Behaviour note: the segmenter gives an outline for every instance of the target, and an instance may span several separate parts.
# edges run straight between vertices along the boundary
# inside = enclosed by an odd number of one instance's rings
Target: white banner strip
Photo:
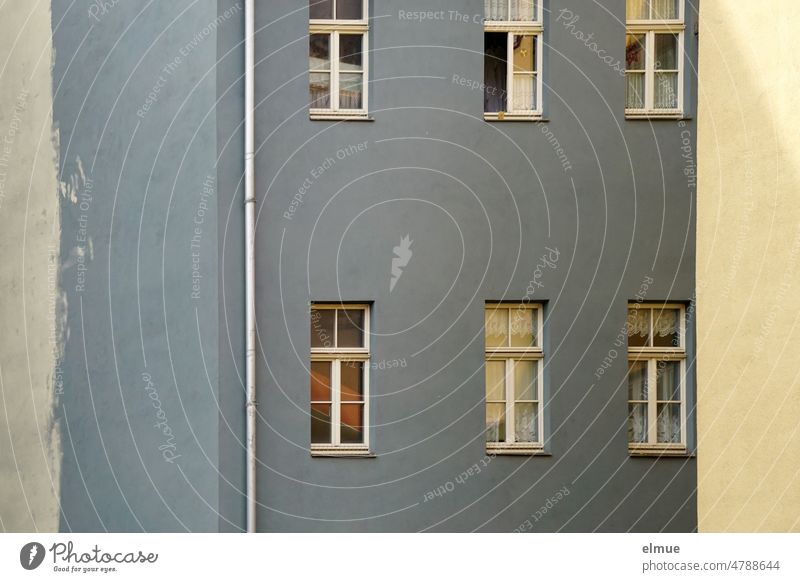
[[[739,580],[800,581],[800,534],[472,534],[383,534],[21,534],[0,535],[0,580],[192,580],[232,580],[254,575],[267,580],[323,580],[327,582],[365,580],[408,582],[442,579],[459,581],[508,579],[521,580]]]

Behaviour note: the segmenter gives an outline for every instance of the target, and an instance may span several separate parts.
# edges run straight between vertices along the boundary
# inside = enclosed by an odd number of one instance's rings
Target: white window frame
[[[508,323],[509,327],[507,333],[510,341],[511,334],[512,312],[519,309],[532,310],[537,316],[537,337],[536,346],[528,347],[485,347],[485,361],[505,361],[505,423],[506,427],[505,442],[486,442],[486,451],[495,454],[517,454],[528,455],[544,452],[544,354],[542,346],[543,336],[543,305],[539,303],[486,303],[484,311],[484,321],[488,310],[504,309],[509,311]],[[517,361],[537,361],[537,392],[535,401],[538,405],[538,422],[537,431],[539,440],[535,442],[515,442],[515,422],[514,407],[516,403],[514,382],[515,382],[514,366]],[[484,385],[484,400],[487,392]],[[484,432],[486,427],[484,418]]]
[[[332,0],[333,19],[309,19],[309,35],[316,34],[329,34],[330,80],[330,108],[309,107],[309,114],[311,119],[332,119],[336,120],[351,119],[363,119],[368,117],[369,75],[369,27],[368,0],[362,0],[362,20],[335,19],[337,0]],[[362,109],[343,109],[339,108],[340,67],[339,38],[341,34],[362,34]],[[323,71],[309,69],[309,78],[312,73]]]
[[[625,108],[625,114],[627,118],[652,118],[656,117],[677,118],[683,117],[684,105],[685,48],[685,0],[678,0],[678,18],[665,20],[659,19],[634,19],[626,21],[626,35],[646,35],[645,48],[645,91],[643,108]],[[678,38],[677,56],[678,68],[677,107],[672,109],[655,108],[655,38],[656,34],[675,34]],[[626,92],[627,90],[627,67],[626,69]]]
[[[646,443],[628,442],[630,454],[685,454],[687,449],[687,408],[686,341],[686,308],[684,304],[670,303],[663,304],[643,303],[632,303],[627,306],[626,321],[628,310],[645,309],[650,310],[650,341],[652,345],[652,333],[655,314],[662,310],[679,310],[679,331],[680,345],[672,347],[628,347],[628,363],[647,362],[648,397],[647,402],[647,423],[648,438]],[[659,401],[657,389],[658,361],[680,361],[680,372],[681,443],[658,443],[657,438],[657,412],[659,403],[672,401]],[[627,403],[628,409],[631,402],[628,398]]]
[[[333,321],[333,347],[310,347],[310,362],[331,362],[331,443],[310,443],[312,456],[371,456],[369,445],[370,441],[370,396],[369,387],[370,365],[370,306],[366,304],[344,304],[314,303],[310,304],[309,316],[312,310],[337,310]],[[363,443],[341,443],[341,366],[342,362],[363,362],[363,368]],[[363,347],[337,348],[338,319],[340,310],[361,310],[364,314]],[[309,406],[318,402],[309,400]]]
[[[507,32],[507,49],[506,62],[507,66],[506,87],[506,112],[484,112],[484,119],[491,121],[501,121],[538,120],[542,118],[543,110],[543,35],[544,31],[543,20],[543,0],[535,0],[535,9],[536,21],[506,21],[484,20],[484,33],[490,33]],[[513,104],[514,52],[513,39],[514,35],[531,36],[535,37],[536,63],[536,81],[535,88],[536,110],[512,110]],[[507,13],[510,17],[512,0],[508,0]]]

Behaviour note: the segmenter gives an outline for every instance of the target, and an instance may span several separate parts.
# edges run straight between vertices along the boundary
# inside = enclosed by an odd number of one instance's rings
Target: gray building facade
[[[697,3],[687,3],[683,20],[682,116],[626,117],[626,1],[544,2],[540,46],[541,116],[529,120],[485,119],[484,3],[474,0],[400,3],[370,0],[367,119],[312,119],[309,115],[309,8],[304,2],[256,2],[256,268],[258,341],[258,531],[692,531],[696,530],[693,335],[695,189],[693,167]],[[61,184],[60,307],[62,353],[57,364],[63,385],[53,408],[60,439],[59,528],[65,531],[242,531],[245,526],[243,106],[243,5],[234,0],[133,3],[53,1],[53,107]],[[315,456],[310,453],[310,303],[365,303],[369,309],[369,455],[358,457]],[[672,456],[629,453],[626,308],[632,302],[675,303],[686,308],[685,451]],[[543,306],[542,451],[534,455],[487,454],[484,322],[486,303],[524,302]],[[404,237],[413,242],[398,274],[392,267]]]

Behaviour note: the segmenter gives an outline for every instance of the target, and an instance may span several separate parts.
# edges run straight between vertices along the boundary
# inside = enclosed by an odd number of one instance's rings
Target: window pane
[[[646,44],[646,35],[641,34],[637,35],[630,34],[626,36],[626,70],[645,70],[646,64],[645,50]]]
[[[535,4],[535,0],[511,0],[511,20],[518,21],[532,21],[536,20]]]
[[[342,443],[364,443],[363,424],[363,418],[364,404],[343,404],[341,407],[341,431],[340,435]]]
[[[644,73],[630,73],[626,73],[627,84],[626,95],[626,108],[631,109],[644,109],[644,93],[645,77]]]
[[[538,442],[538,405],[533,403],[517,403],[514,408],[515,420],[515,442]]]
[[[677,35],[671,34],[655,34],[655,70],[678,70],[678,39]]]
[[[363,88],[362,77],[362,73],[349,73],[340,75],[340,109],[360,109],[363,107],[362,102]]]
[[[526,72],[535,71],[535,37],[531,35],[514,35],[514,51],[513,55],[515,72]]]
[[[514,382],[515,400],[538,400],[537,371],[539,362],[527,360],[517,360],[514,367],[515,371]]]
[[[363,35],[340,34],[339,41],[341,69],[343,71],[353,70],[358,71],[362,70],[362,45]]]
[[[657,310],[654,313],[653,345],[657,347],[680,347],[680,310],[674,309]]]
[[[511,326],[511,347],[535,347],[537,344],[537,311],[532,309],[522,308],[514,308],[510,310]]]
[[[628,384],[628,399],[633,401],[642,400],[646,401],[648,398],[648,365],[646,361],[635,361],[629,363]]]
[[[536,77],[532,74],[515,74],[513,77],[514,82],[513,89],[513,96],[512,111],[531,111],[536,108],[535,89]]]
[[[680,388],[681,380],[681,362],[677,361],[657,361],[657,399],[663,401],[681,401],[681,396]]]
[[[485,314],[485,329],[486,347],[508,347],[508,309],[491,307],[486,309]]]
[[[311,404],[311,443],[331,444],[331,417],[330,415],[331,409],[331,404]]]
[[[486,404],[486,442],[505,442],[505,404]]]
[[[644,347],[649,346],[650,328],[650,318],[651,310],[644,308],[628,309],[628,320],[627,324],[628,330],[628,343],[629,347]]]
[[[679,13],[678,0],[651,0],[652,6],[652,18],[658,20],[673,20],[679,18]]]
[[[363,362],[352,362],[342,361],[340,367],[341,399],[343,402],[348,401],[363,401],[364,397],[363,386]]]
[[[337,347],[343,348],[364,347],[364,310],[358,309],[339,309],[338,314],[337,327],[338,325]]]
[[[662,443],[681,443],[681,415],[680,404],[659,404],[657,410],[657,442]]]
[[[678,73],[655,73],[655,108],[660,109],[676,109],[678,105]]]
[[[507,96],[507,51],[508,33],[485,33],[484,86],[484,112],[495,112],[506,111]]]
[[[627,0],[626,17],[629,20],[643,20],[649,18],[649,0]]]
[[[312,34],[309,38],[309,68],[312,70],[330,70],[330,34]]]
[[[336,0],[336,18],[343,20],[360,20],[363,18],[362,13],[362,6],[363,8],[362,0]]]
[[[309,0],[309,15],[310,19],[332,19],[333,0]]]
[[[633,404],[629,406],[628,431],[628,440],[632,443],[647,443],[647,404]]]
[[[491,21],[503,21],[508,20],[508,0],[484,0],[485,19]]]
[[[505,361],[494,360],[486,361],[485,368],[485,381],[486,397],[487,401],[505,401]]]
[[[331,401],[331,362],[311,362],[311,390],[310,399],[312,402],[317,401]]]
[[[333,330],[334,324],[334,310],[323,310],[311,309],[311,340],[310,344],[312,348],[330,348],[334,347],[334,334]]]
[[[310,104],[312,108],[330,108],[330,73],[310,73]]]

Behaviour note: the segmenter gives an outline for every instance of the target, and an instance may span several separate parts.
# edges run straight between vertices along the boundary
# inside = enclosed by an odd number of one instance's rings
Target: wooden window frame
[[[626,35],[645,35],[645,63],[644,108],[625,108],[625,116],[630,119],[645,118],[684,118],[685,36],[685,0],[678,0],[679,17],[675,19],[638,19],[626,21]],[[655,37],[659,34],[675,34],[678,38],[677,53],[676,57],[678,66],[677,107],[669,109],[655,108]],[[661,70],[663,72],[675,72],[675,69]],[[626,92],[628,70],[626,65]]]
[[[327,72],[330,76],[330,107],[326,108],[314,107],[309,107],[309,115],[311,119],[324,120],[340,120],[355,119],[359,120],[368,118],[369,78],[369,0],[362,0],[362,19],[358,20],[340,19],[335,18],[337,0],[332,0],[333,19],[309,19],[309,36],[313,34],[330,34],[329,46],[330,68]],[[362,109],[343,109],[339,107],[340,96],[339,92],[340,84],[341,67],[339,49],[339,38],[341,34],[362,35],[361,55],[362,59]],[[309,68],[309,80],[312,73],[325,72],[320,70],[313,70]]]
[[[543,111],[543,38],[544,29],[543,20],[543,0],[535,0],[535,9],[536,21],[497,21],[484,19],[484,33],[500,33],[505,32],[507,36],[506,73],[506,111],[500,112],[484,112],[484,119],[488,121],[534,121],[542,119]],[[534,74],[536,78],[535,89],[535,96],[536,108],[532,110],[513,110],[514,48],[513,39],[515,35],[535,37],[536,62]],[[507,15],[511,15],[511,0],[507,0]]]
[[[370,365],[370,306],[366,304],[346,304],[312,303],[309,310],[336,310],[333,323],[333,347],[310,347],[310,362],[331,362],[331,401],[310,401],[310,404],[322,403],[331,405],[331,443],[310,443],[311,456],[364,457],[373,456],[370,450],[370,396],[369,387]],[[341,365],[348,362],[363,362],[362,382],[363,390],[363,443],[341,443]],[[338,348],[338,312],[344,310],[358,310],[364,313],[363,337],[363,347]],[[361,402],[346,402],[357,405]]]
[[[521,309],[534,311],[537,319],[537,331],[536,346],[528,347],[512,347],[508,346],[492,347],[485,346],[485,361],[501,361],[505,362],[505,442],[486,442],[486,449],[488,453],[496,454],[527,455],[544,453],[544,352],[542,347],[543,335],[543,303],[486,303],[484,311],[484,321],[487,311],[501,309],[509,311],[508,326],[509,344],[511,335],[510,331],[512,311]],[[535,402],[538,406],[537,432],[539,440],[534,442],[515,442],[515,420],[514,407],[516,403],[514,367],[517,361],[536,361],[537,391],[535,399],[518,402]],[[484,397],[486,400],[485,385],[484,387]]]
[[[687,451],[687,381],[686,362],[687,358],[686,341],[686,305],[678,303],[654,304],[650,303],[632,303],[627,306],[626,319],[628,310],[645,309],[650,311],[650,346],[640,347],[628,347],[628,365],[635,362],[647,362],[647,374],[648,396],[647,401],[631,401],[628,395],[627,406],[633,403],[647,405],[647,443],[628,442],[629,453],[633,455],[667,455],[672,454],[685,455]],[[658,400],[657,382],[659,361],[680,361],[680,380],[681,443],[657,442],[657,432],[658,404],[675,403],[677,401],[664,401]],[[662,310],[674,310],[679,310],[679,346],[669,347],[652,347],[652,336],[655,314]]]

